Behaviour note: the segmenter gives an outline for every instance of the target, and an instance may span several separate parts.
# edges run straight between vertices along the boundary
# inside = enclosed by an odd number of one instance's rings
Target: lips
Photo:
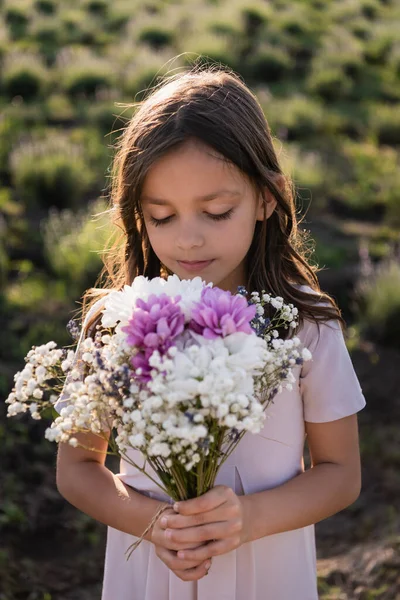
[[[177,261],[179,265],[183,267],[185,270],[190,271],[200,271],[204,269],[210,265],[213,261],[215,259],[210,259],[212,260],[198,261]]]

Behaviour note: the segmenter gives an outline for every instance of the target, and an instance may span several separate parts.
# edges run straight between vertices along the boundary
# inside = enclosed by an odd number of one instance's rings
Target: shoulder
[[[330,304],[325,300],[324,302],[322,294],[315,290],[311,287],[307,285],[297,284],[292,284],[292,287],[302,292],[314,297],[315,303],[318,306],[326,306]]]
[[[332,340],[333,342],[337,339],[343,339],[343,332],[339,320],[333,319],[323,320],[319,318],[315,319],[305,317],[296,334],[301,340],[306,347],[314,346],[314,350],[322,335],[323,341]],[[307,285],[294,284],[293,286],[302,291],[315,297],[315,306],[321,307],[331,305],[328,301],[322,297],[320,293]]]

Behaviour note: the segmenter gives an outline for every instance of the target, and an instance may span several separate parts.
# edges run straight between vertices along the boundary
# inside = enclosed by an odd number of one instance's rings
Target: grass
[[[397,255],[393,253],[376,266],[368,262],[368,257],[364,258],[364,274],[357,287],[358,309],[358,321],[369,337],[386,344],[400,348],[400,329],[399,325],[400,311],[400,262]]]
[[[10,99],[19,96],[25,101],[31,101],[42,96],[48,88],[49,79],[49,75],[45,66],[39,55],[35,55],[27,52],[16,52],[14,53],[8,53],[5,58],[2,79],[3,94]]]
[[[12,150],[10,158],[11,172],[16,191],[19,197],[23,199],[28,208],[46,207],[55,205],[61,208],[75,205],[90,187],[93,181],[93,172],[85,162],[84,147],[80,144],[72,142],[66,135],[56,132],[41,138],[22,141]]]
[[[101,214],[106,208],[102,201],[98,201],[89,205],[87,210],[76,211],[66,210],[60,211],[53,209],[46,220],[42,224],[45,256],[54,275],[70,289],[69,294],[71,298],[79,294],[81,290],[88,286],[90,281],[100,270],[101,266],[100,253],[105,246],[111,233],[108,215]]]

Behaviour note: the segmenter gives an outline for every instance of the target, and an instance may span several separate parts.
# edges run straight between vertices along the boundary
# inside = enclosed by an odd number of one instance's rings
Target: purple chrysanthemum
[[[151,294],[146,302],[139,298],[136,303],[136,309],[127,326],[121,328],[127,335],[127,343],[140,350],[131,360],[131,364],[136,369],[142,369],[138,379],[143,382],[149,381],[151,369],[149,360],[154,351],[158,350],[163,356],[173,344],[173,340],[183,332],[185,318],[179,305],[180,296],[173,298],[164,294],[158,296]]]
[[[201,301],[195,304],[192,314],[192,320],[190,324],[190,328],[197,333],[201,334],[208,339],[214,339],[218,337],[224,337],[236,332],[252,333],[252,329],[249,322],[254,318],[257,308],[253,305],[248,305],[247,301],[243,296],[237,295],[232,295],[229,291],[225,291],[218,288],[205,288],[202,293]]]

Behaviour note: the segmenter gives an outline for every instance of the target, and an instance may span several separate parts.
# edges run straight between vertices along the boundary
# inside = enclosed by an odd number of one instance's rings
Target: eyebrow
[[[216,198],[224,195],[235,196],[235,197],[241,195],[240,191],[230,190],[221,190],[202,196],[198,197],[194,200],[204,202],[210,201]],[[167,200],[165,200],[144,195],[142,197],[142,201],[145,200],[150,204],[162,206],[170,204]]]

